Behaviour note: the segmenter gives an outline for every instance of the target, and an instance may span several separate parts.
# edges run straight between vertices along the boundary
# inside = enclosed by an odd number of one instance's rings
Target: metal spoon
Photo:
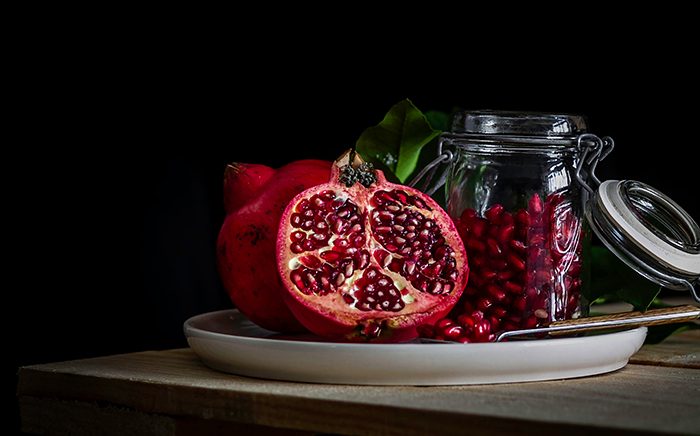
[[[700,317],[700,308],[688,305],[649,310],[645,312],[631,312],[581,318],[553,322],[538,328],[497,332],[495,342],[499,342],[506,338],[546,333],[550,336],[554,337],[566,334],[605,330],[626,327],[637,327],[684,322],[694,320]],[[431,343],[450,343],[457,344],[457,342],[420,338],[420,342]]]

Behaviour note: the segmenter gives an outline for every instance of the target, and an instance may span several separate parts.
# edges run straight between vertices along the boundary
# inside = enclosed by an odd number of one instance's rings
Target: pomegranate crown
[[[370,188],[371,184],[376,183],[378,179],[373,164],[363,160],[358,153],[351,149],[342,155],[337,162],[340,172],[339,181],[347,186],[348,188],[359,182],[363,187]]]

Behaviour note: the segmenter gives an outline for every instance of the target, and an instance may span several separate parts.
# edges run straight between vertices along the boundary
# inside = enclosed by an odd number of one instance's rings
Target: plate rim
[[[347,347],[352,348],[369,347],[373,348],[386,347],[419,347],[423,348],[427,345],[439,346],[444,344],[427,344],[413,341],[397,343],[342,342],[324,341],[309,341],[260,337],[221,333],[196,327],[191,323],[198,319],[214,316],[221,316],[228,313],[236,313],[239,317],[248,320],[239,310],[234,308],[207,312],[190,317],[184,322],[183,327],[185,335],[188,339],[193,332],[203,336],[208,336],[212,339],[219,339],[229,341],[233,339],[255,343],[285,346],[291,343],[302,346],[333,347]],[[513,341],[463,344],[455,343],[447,343],[443,345],[477,347],[498,347],[549,346],[550,341],[561,343],[589,341],[593,338],[615,338],[622,335],[634,335],[639,334],[643,331],[646,338],[647,327],[642,326],[626,330],[608,333],[600,333],[593,336],[582,336],[559,338],[544,340]],[[256,326],[256,327],[275,335],[275,332]]]

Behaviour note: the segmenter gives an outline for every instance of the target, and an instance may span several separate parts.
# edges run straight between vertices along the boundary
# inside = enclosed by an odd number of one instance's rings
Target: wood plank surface
[[[604,375],[559,381],[471,386],[425,387],[400,386],[384,387],[310,384],[264,380],[235,376],[206,368],[190,349],[137,353],[20,368],[18,392],[24,423],[39,421],[36,403],[43,402],[64,402],[53,408],[85,412],[86,404],[156,420],[165,417],[192,420],[204,419],[210,424],[240,423],[267,428],[283,428],[325,433],[368,435],[435,435],[465,434],[466,430],[518,435],[547,432],[564,432],[568,434],[641,433],[680,434],[700,434],[700,372],[694,368],[631,364],[618,371]],[[185,434],[174,431],[176,424],[158,425],[169,434]],[[65,407],[70,401],[81,406]]]
[[[668,366],[675,366],[700,369],[700,330],[691,330],[682,332],[674,335],[655,345],[645,345],[634,355],[630,358],[630,363],[647,365]]]

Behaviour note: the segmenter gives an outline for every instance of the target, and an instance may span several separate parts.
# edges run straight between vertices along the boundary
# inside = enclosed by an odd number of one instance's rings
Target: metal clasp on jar
[[[575,177],[579,184],[591,194],[600,186],[601,182],[595,174],[595,170],[598,163],[607,157],[614,150],[614,142],[612,138],[608,136],[601,138],[593,134],[587,133],[578,136],[576,142],[576,147],[579,153],[579,161],[575,173]],[[591,187],[585,179],[588,177],[595,187]]]

